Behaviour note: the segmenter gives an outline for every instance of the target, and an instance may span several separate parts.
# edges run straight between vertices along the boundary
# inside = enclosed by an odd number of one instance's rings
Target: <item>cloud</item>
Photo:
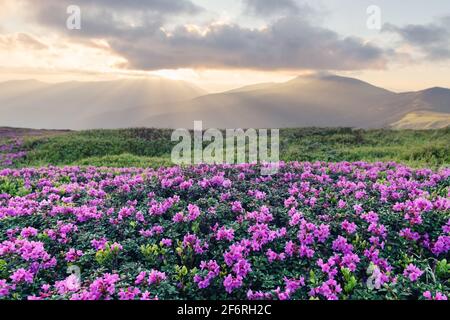
[[[438,59],[443,60],[450,59],[450,16],[442,18],[437,22],[425,25],[416,25],[412,24],[401,27],[391,24],[386,24],[382,27],[384,32],[390,32],[399,35],[404,42],[421,50],[425,54],[427,59]]]
[[[130,62],[130,67],[148,69],[195,68],[241,68],[265,70],[284,69],[288,70],[309,69],[351,70],[365,68],[382,68],[384,64],[384,51],[357,38],[349,37],[343,38],[333,31],[319,27],[313,26],[306,21],[296,17],[286,17],[278,20],[264,29],[255,29],[245,28],[235,24],[210,25],[206,30],[200,30],[196,28],[179,27],[169,33],[159,32],[149,36],[144,36],[136,41],[131,42],[126,38],[115,38],[110,41],[111,48],[124,57]]]
[[[171,14],[176,13],[197,13],[203,9],[189,0],[129,0],[125,1],[121,0],[78,0],[74,1],[64,0],[46,0],[45,2],[41,2],[37,5],[42,8],[49,6],[55,6],[57,5],[65,8],[70,5],[77,5],[82,8],[91,9],[95,7],[112,10],[117,9],[128,11],[134,11],[138,10],[147,11],[151,11],[161,13],[167,13]],[[37,2],[28,0],[31,3]]]
[[[302,6],[302,8],[293,0],[243,0],[245,7],[245,11],[250,14],[254,15],[263,16],[271,16],[277,14],[283,14],[294,15],[300,13],[301,9],[305,9]]]
[[[126,1],[120,0],[79,0],[75,1],[67,0],[48,0],[44,1],[24,0],[33,8],[34,16],[38,23],[51,27],[62,32],[66,32],[66,22],[68,15],[66,11],[68,6],[75,4],[81,8],[81,18],[82,26],[81,30],[71,30],[71,34],[81,37],[103,37],[112,35],[117,36],[122,35],[132,37],[135,32],[140,33],[144,31],[149,32],[156,30],[162,26],[166,19],[178,15],[195,15],[205,10],[189,0],[130,0]]]
[[[18,47],[22,49],[31,50],[41,50],[48,49],[48,46],[31,35],[26,33],[17,33],[11,34],[0,35],[0,47],[7,48],[9,49]]]
[[[202,11],[189,0],[156,0],[140,1],[136,0],[127,2],[104,0],[90,1],[84,0],[78,1],[82,11],[81,31],[65,29],[66,7],[68,0],[51,0],[43,2],[31,1],[32,5],[36,6],[36,18],[39,23],[61,34],[71,41],[84,41],[94,39],[102,39],[106,42],[111,53],[122,57],[128,61],[123,67],[138,70],[149,70],[191,68],[199,68],[270,70],[299,70],[303,69],[326,70],[352,70],[384,68],[386,63],[384,50],[357,37],[343,37],[334,31],[315,25],[298,15],[289,15],[273,20],[263,29],[244,27],[236,23],[199,25],[180,25],[166,29],[166,17]],[[272,11],[291,9],[291,13],[296,11],[291,8],[295,3],[291,1],[260,1],[258,7],[261,13],[272,7]],[[110,9],[106,10],[106,4],[111,4]],[[277,2],[277,8],[273,7]]]

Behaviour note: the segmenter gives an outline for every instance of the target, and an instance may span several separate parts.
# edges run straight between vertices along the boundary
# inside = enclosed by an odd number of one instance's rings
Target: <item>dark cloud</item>
[[[113,0],[78,0],[74,1],[70,0],[55,0],[35,1],[28,1],[37,5],[42,8],[49,6],[57,6],[66,7],[70,5],[77,5],[82,8],[88,9],[97,8],[102,8],[111,10],[118,9],[126,11],[134,11],[138,10],[147,11],[151,11],[161,13],[168,13],[172,14],[183,13],[197,13],[203,9],[189,0]]]
[[[296,17],[286,17],[278,20],[267,28],[262,30],[245,28],[235,24],[231,25],[212,25],[206,34],[190,31],[183,27],[179,27],[169,35],[159,32],[151,36],[145,36],[138,40],[132,42],[125,38],[115,38],[110,41],[111,47],[128,60],[132,68],[152,69],[194,67],[270,69],[318,69],[349,70],[365,68],[381,68],[384,64],[383,51],[375,46],[368,44],[357,38],[342,38],[335,32],[322,28],[313,26],[304,20]]]
[[[279,13],[284,14],[294,15],[299,13],[304,7],[301,8],[296,2],[295,0],[243,0],[245,7],[246,12],[255,15],[267,16],[271,16]]]
[[[424,25],[416,25],[412,24],[401,27],[390,24],[385,24],[383,27],[383,31],[398,34],[404,42],[422,50],[426,54],[427,58],[434,59],[450,59],[450,16],[441,19],[435,23]]]
[[[91,37],[124,36],[133,37],[134,34],[139,34],[144,31],[151,32],[158,29],[164,22],[169,17],[180,15],[193,15],[202,12],[203,8],[199,7],[189,0],[94,0],[79,0],[75,1],[69,0],[48,0],[44,1],[26,0],[34,10],[35,17],[39,23],[61,31],[66,33],[66,21],[68,17],[67,10],[68,6],[76,4],[81,10],[82,26],[81,30],[71,30],[71,34],[77,36]]]
[[[188,0],[120,0],[79,0],[75,1],[81,5],[94,3],[95,6],[102,6],[112,8],[119,8],[122,10],[128,10],[132,9],[145,10],[168,13],[196,13],[202,10],[200,7]]]

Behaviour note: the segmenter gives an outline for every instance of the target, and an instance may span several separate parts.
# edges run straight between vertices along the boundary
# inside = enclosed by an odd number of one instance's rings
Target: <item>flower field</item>
[[[0,168],[3,167],[7,167],[12,165],[17,161],[25,157],[27,153],[26,151],[21,150],[22,145],[23,141],[19,139],[14,139],[16,140],[9,141],[5,143],[0,141]]]
[[[115,169],[87,167],[60,167],[12,169],[0,169],[0,299],[141,299],[413,299],[446,300],[450,293],[450,264],[447,260],[450,248],[450,170],[413,169],[394,163],[364,163],[291,162],[281,164],[279,172],[272,176],[260,176],[260,167],[255,165],[203,165],[186,168],[137,169],[133,168]]]

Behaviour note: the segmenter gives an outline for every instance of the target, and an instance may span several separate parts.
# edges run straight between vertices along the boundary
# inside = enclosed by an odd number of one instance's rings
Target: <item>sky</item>
[[[397,92],[419,90],[435,86],[450,87],[450,1],[446,0],[244,0],[36,0],[0,0],[0,81],[23,79],[35,79],[48,82],[73,81],[92,81],[134,77],[149,77],[158,76],[191,82],[210,92],[219,92],[259,82],[282,82],[299,75],[320,72],[328,72],[357,78]],[[67,9],[74,4],[80,13]]]

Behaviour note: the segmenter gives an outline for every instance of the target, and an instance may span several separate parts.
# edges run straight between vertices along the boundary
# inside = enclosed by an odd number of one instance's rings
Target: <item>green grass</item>
[[[158,157],[169,155],[172,147],[170,143],[170,132],[161,130],[129,129],[131,130],[97,130],[76,132],[43,139],[39,138],[31,138],[26,140],[25,147],[29,152],[27,159],[27,164],[32,165],[43,162],[55,165],[70,164],[81,161],[88,158],[100,158],[106,156],[128,154],[140,157]]]
[[[138,156],[130,154],[121,154],[119,155],[110,155],[99,157],[95,157],[87,158],[71,163],[74,165],[86,166],[109,167],[115,168],[126,167],[145,167],[158,168],[164,166],[169,166],[172,164],[169,158],[157,157],[146,157]]]
[[[283,161],[314,161],[319,160],[335,162],[342,161],[394,161],[407,164],[416,167],[435,167],[450,166],[450,128],[445,129],[416,131],[412,130],[354,130],[350,128],[324,129],[320,128],[302,128],[280,130],[280,156]],[[29,152],[27,158],[18,166],[71,165],[86,165],[120,167],[156,167],[162,165],[170,165],[170,153],[175,143],[170,141],[171,130],[145,129],[121,129],[119,130],[95,130],[74,132],[48,137],[26,137],[24,146]]]
[[[445,166],[450,163],[450,128],[445,129],[424,131],[402,130],[371,130],[365,131],[361,130],[341,129],[290,129],[282,132],[282,143],[281,156],[283,160],[297,160],[312,161],[316,160],[333,161],[394,161],[414,166],[429,166],[436,167]]]

